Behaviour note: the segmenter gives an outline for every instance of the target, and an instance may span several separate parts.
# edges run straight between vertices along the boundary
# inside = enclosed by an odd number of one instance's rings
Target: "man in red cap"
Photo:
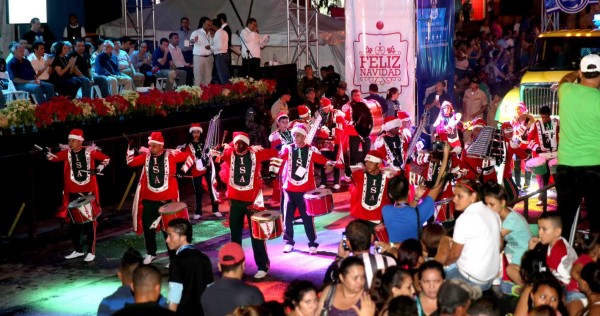
[[[317,138],[316,146],[323,156],[330,160],[337,161],[343,160],[343,153],[340,149],[343,138],[343,133],[345,122],[344,118],[345,116],[342,111],[334,109],[331,100],[323,97],[320,102],[320,110],[315,115],[315,120],[318,114],[322,116],[321,127],[316,136]],[[333,170],[334,178],[334,183],[333,190],[340,190],[340,170],[336,168]],[[326,188],[327,174],[325,171],[325,166],[320,165],[321,180],[319,188]]]
[[[245,272],[245,255],[241,246],[237,243],[233,242],[229,242],[220,249],[218,255],[218,268],[222,273],[222,277],[207,288],[202,295],[201,300],[205,316],[215,316],[230,315],[237,307],[250,306],[261,306],[264,302],[264,297],[261,291],[257,287],[247,284],[242,280]]]
[[[270,149],[275,149],[279,151],[285,145],[293,143],[292,135],[289,129],[289,117],[286,113],[282,112],[277,116],[276,122],[277,124],[277,130],[270,134],[268,139],[270,144]],[[272,187],[273,189],[271,197],[271,206],[280,206],[281,194],[281,187],[280,178],[278,174],[279,167],[275,167],[272,174],[276,174],[276,175],[272,182]],[[271,161],[271,164],[277,164],[277,162]]]
[[[283,249],[284,254],[292,251],[295,245],[293,228],[294,214],[297,207],[302,219],[306,234],[309,240],[309,254],[316,254],[318,245],[316,242],[316,235],[313,218],[306,213],[306,209],[304,198],[305,193],[316,188],[314,177],[314,163],[328,165],[327,169],[331,170],[333,163],[329,161],[314,147],[309,145],[305,142],[308,132],[308,128],[303,122],[295,125],[291,132],[294,140],[293,144],[283,146],[279,158],[283,160],[282,180],[284,192],[284,202],[282,206],[284,213],[285,226],[283,239],[285,240],[286,244]]]
[[[382,129],[385,133],[378,136],[373,145],[373,148],[381,153],[383,157],[383,161],[388,165],[392,165],[399,168],[402,167],[408,147],[410,143],[410,138],[408,138],[408,143],[403,135],[399,135],[399,132],[402,127],[402,121],[396,117],[389,116],[384,119],[384,123]]]
[[[462,163],[462,167],[466,169],[465,179],[480,180],[482,184],[489,181],[498,182],[495,166],[496,161],[494,158],[490,157],[471,156],[467,154],[467,151],[479,134],[484,126],[486,126],[485,120],[481,118],[476,118],[470,122],[469,127],[466,129],[470,131],[470,142],[465,145],[465,151],[461,157]]]
[[[227,147],[220,158],[224,165],[223,169],[227,183],[227,193],[230,203],[230,225],[231,241],[241,245],[245,216],[250,224],[251,221],[252,210],[256,209],[253,204],[258,204],[257,207],[263,207],[262,202],[262,191],[261,170],[262,162],[278,156],[278,151],[274,149],[263,149],[259,146],[250,147],[250,141],[247,133],[241,132],[234,132],[233,136],[233,147]],[[255,278],[259,279],[263,278],[267,275],[270,264],[266,248],[266,241],[255,239],[251,233],[251,242],[258,271],[255,275]]]
[[[184,152],[188,153],[195,161],[194,165],[190,168],[195,195],[196,208],[195,213],[192,218],[196,220],[200,219],[202,215],[202,197],[203,193],[202,178],[204,178],[207,184],[209,191],[209,195],[211,202],[213,216],[222,217],[222,215],[219,211],[215,196],[213,192],[211,179],[212,171],[210,158],[207,153],[204,152],[204,144],[200,139],[203,130],[200,123],[193,123],[189,129],[191,139],[189,143],[185,145]]]
[[[350,214],[355,218],[367,221],[372,230],[381,222],[382,218],[381,208],[385,205],[390,204],[387,192],[388,181],[396,174],[392,171],[383,172],[380,168],[386,157],[381,151],[371,149],[365,157],[365,161],[364,165],[351,166],[353,185],[351,189]]]
[[[83,131],[79,129],[73,129],[68,136],[68,149],[63,150],[55,154],[48,152],[46,155],[48,160],[54,162],[64,162],[64,179],[63,204],[57,214],[57,217],[66,218],[67,212],[67,207],[69,202],[85,195],[92,195],[96,198],[91,202],[91,207],[95,209],[93,213],[98,215],[87,222],[82,224],[74,224],[71,228],[71,236],[75,250],[64,259],[73,259],[84,255],[82,244],[82,239],[84,232],[87,236],[87,248],[88,254],[83,261],[90,262],[95,259],[95,248],[97,223],[96,218],[100,214],[99,193],[96,178],[96,174],[101,172],[110,162],[110,158],[101,152],[99,148],[92,144],[91,146],[81,146],[84,140]],[[96,168],[96,161],[100,162]]]
[[[134,149],[129,145],[126,156],[128,166],[133,167],[143,166],[139,181],[134,198],[132,213],[134,231],[139,235],[143,232],[147,254],[144,260],[144,264],[149,264],[156,259],[157,252],[156,235],[155,223],[160,223],[160,215],[158,211],[161,206],[179,200],[179,194],[177,178],[177,164],[182,162],[181,172],[185,173],[194,163],[193,158],[187,153],[176,150],[164,148],[164,139],[161,132],[152,132],[148,140],[148,148],[141,148],[138,155],[134,156]],[[166,234],[163,230],[163,234],[166,240]],[[175,254],[170,251],[170,256]]]
[[[519,190],[514,182],[512,178],[513,156],[523,160],[527,158],[528,156],[527,152],[519,146],[520,142],[520,139],[514,135],[512,126],[509,122],[505,122],[500,126],[504,136],[504,140],[503,144],[504,148],[504,161],[505,165],[503,173],[503,185],[508,195],[508,201],[514,200],[519,194]]]

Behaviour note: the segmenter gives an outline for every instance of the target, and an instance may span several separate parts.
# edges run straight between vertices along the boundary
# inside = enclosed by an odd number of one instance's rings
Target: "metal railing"
[[[508,203],[508,206],[512,207],[518,203],[523,202],[524,200],[523,216],[529,221],[528,213],[529,211],[529,203],[528,203],[530,198],[544,191],[546,191],[556,186],[555,185],[554,183],[545,186],[537,190],[524,195]],[[547,199],[543,199],[542,202],[542,212],[545,214],[547,211]]]

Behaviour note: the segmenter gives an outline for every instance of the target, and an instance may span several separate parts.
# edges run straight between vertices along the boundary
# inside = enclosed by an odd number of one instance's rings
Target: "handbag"
[[[331,289],[327,295],[327,296],[324,302],[323,308],[321,311],[320,316],[328,316],[331,309],[333,302],[332,304],[333,299],[337,286],[335,282],[331,284]]]

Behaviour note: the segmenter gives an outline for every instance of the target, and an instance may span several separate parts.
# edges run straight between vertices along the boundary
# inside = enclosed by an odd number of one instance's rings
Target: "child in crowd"
[[[561,236],[562,232],[562,222],[560,216],[555,213],[545,213],[538,219],[539,233],[539,237],[532,238],[529,243],[529,248],[533,249],[542,245],[547,246],[546,259],[546,264],[552,273],[564,286],[568,285],[571,279],[571,272],[572,266],[577,258],[576,252],[570,245],[566,239]]]
[[[462,113],[456,113],[452,104],[448,101],[444,101],[441,106],[441,108],[437,120],[433,124],[434,129],[435,127],[435,132],[441,141],[447,141],[453,149],[457,151],[461,149],[461,145],[459,136],[458,131],[458,125],[462,117]]]
[[[405,269],[393,265],[385,270],[378,270],[376,274],[374,275],[371,287],[369,291],[375,303],[378,310],[382,310],[383,306],[392,298],[400,296],[408,296],[412,298],[415,294],[415,290],[411,273]]]
[[[423,245],[423,257],[425,261],[434,260],[442,264],[445,263],[452,245],[452,238],[448,237],[445,229],[441,224],[431,223],[424,227],[421,237],[421,242]]]
[[[581,254],[577,260],[573,264],[570,275],[571,275],[571,279],[567,287],[567,296],[566,294],[567,309],[570,315],[574,315],[585,308],[587,301],[586,295],[581,292],[578,284],[582,279],[581,272],[584,266],[591,262],[597,262],[598,258],[600,255],[600,243],[598,243],[599,234],[592,234],[590,235],[578,235],[575,241],[574,247],[576,248],[577,252]]]

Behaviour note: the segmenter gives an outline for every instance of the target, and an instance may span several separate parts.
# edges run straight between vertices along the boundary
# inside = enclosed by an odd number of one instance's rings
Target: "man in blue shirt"
[[[369,96],[365,97],[366,100],[373,100],[377,101],[380,105],[383,113],[387,113],[387,110],[388,106],[386,101],[382,96],[378,94],[378,85],[374,83],[369,85]]]
[[[120,73],[118,69],[117,58],[112,53],[114,46],[113,41],[106,40],[104,43],[104,51],[97,56],[95,64],[95,73],[100,76],[105,76],[111,88],[111,95],[119,94],[118,93],[117,85],[123,85],[125,90],[132,90],[132,81],[131,77]]]
[[[7,70],[10,78],[13,82],[16,89],[29,92],[34,97],[38,104],[44,103],[48,99],[54,96],[54,86],[50,83],[45,82],[37,79],[36,73],[28,59],[24,58],[24,53],[25,49],[23,45],[17,44],[12,47],[12,52],[14,56],[7,64]]]

